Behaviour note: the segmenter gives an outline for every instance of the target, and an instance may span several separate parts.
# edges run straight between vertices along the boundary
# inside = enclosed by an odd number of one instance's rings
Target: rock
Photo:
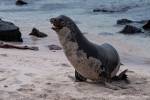
[[[111,13],[116,12],[112,10],[100,9],[94,9],[93,12],[107,12]]]
[[[127,10],[132,8],[130,6],[126,6],[118,7],[111,6],[111,7],[108,8],[108,7],[97,8],[92,11],[95,12],[106,12],[111,13],[120,12],[127,11]]]
[[[17,0],[16,3],[16,5],[23,5],[28,4],[28,3],[21,0]]]
[[[141,29],[130,25],[126,25],[123,30],[120,31],[120,33],[128,34],[139,33],[143,31]]]
[[[147,24],[146,24],[141,28],[146,29],[150,29],[150,19]]]
[[[117,24],[122,25],[130,24],[133,23],[144,24],[148,22],[148,20],[135,21],[130,20],[126,19],[119,19],[118,21],[117,19]]]
[[[7,86],[9,85],[4,85],[5,88],[9,87]]]
[[[135,21],[140,24],[144,24],[148,23],[149,20],[143,20],[139,21]]]
[[[6,41],[19,42],[23,42],[23,41],[21,37],[21,32],[19,31],[19,27],[15,26],[13,23],[7,22],[0,20],[0,40]]]
[[[117,24],[122,25],[128,24],[133,22],[133,21],[126,19],[119,19],[121,20],[117,20]]]
[[[28,35],[35,35],[33,36],[44,38],[42,37],[47,37],[47,34],[41,32],[35,28],[33,28],[31,33]]]
[[[53,45],[48,45],[49,50],[59,50],[63,49],[59,46],[52,44]]]

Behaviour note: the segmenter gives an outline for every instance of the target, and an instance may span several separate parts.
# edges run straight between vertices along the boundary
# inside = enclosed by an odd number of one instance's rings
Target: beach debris
[[[150,29],[150,20],[146,23],[148,24],[146,24],[141,28],[146,29]]]
[[[0,48],[10,48],[23,49],[27,49],[37,51],[39,50],[38,47],[37,47],[31,46],[33,47],[25,46],[16,46],[8,44],[4,44],[3,42],[0,42]]]
[[[0,40],[12,42],[23,42],[22,38],[21,37],[21,32],[19,31],[19,27],[14,25],[14,24],[10,22],[2,21],[0,18]]]
[[[33,36],[44,38],[42,37],[47,37],[47,34],[44,33],[39,31],[38,29],[34,28],[33,28],[31,33],[28,35],[35,35]]]
[[[16,5],[25,5],[29,3],[26,2],[21,0],[17,0],[16,3]]]
[[[62,48],[60,46],[52,44],[53,45],[48,45],[49,50],[61,50]]]
[[[128,34],[139,33],[143,31],[141,29],[130,25],[127,25],[123,28],[124,29],[119,32],[121,33]]]

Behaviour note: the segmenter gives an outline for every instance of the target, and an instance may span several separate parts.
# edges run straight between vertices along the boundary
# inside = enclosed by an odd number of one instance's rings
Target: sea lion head
[[[53,24],[52,28],[55,32],[56,31],[57,34],[61,33],[59,32],[66,29],[70,30],[74,30],[75,28],[78,29],[76,25],[73,20],[68,17],[64,15],[61,15],[55,18],[51,18],[50,20],[51,24]]]

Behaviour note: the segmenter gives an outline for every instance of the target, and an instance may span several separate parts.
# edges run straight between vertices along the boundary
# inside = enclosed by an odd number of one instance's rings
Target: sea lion
[[[129,87],[121,86],[117,85],[112,83],[111,79],[113,78],[118,79],[122,79],[127,80],[126,71],[128,70],[123,71],[119,76],[116,76],[116,74],[119,70],[120,66],[121,65],[119,56],[115,48],[109,44],[107,43],[100,45],[95,44],[89,41],[82,33],[72,19],[64,15],[61,15],[55,18],[51,18],[50,21],[53,25],[52,28],[57,34],[60,42],[62,46],[64,52],[67,58],[73,66],[75,69],[75,76],[76,80],[74,81],[85,81],[88,79],[96,81],[99,80],[104,80],[107,87],[113,89],[125,89]]]

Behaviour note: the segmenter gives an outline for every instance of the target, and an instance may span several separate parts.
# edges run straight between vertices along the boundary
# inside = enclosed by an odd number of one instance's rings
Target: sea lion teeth
[[[59,28],[57,27],[53,25],[52,28]]]

